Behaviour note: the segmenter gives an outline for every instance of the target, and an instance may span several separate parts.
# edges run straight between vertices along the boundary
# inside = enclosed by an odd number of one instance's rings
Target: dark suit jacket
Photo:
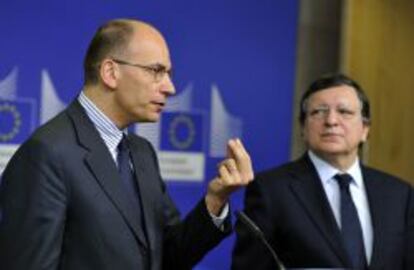
[[[256,180],[247,188],[245,202],[245,211],[257,224],[264,232],[265,236],[286,266],[294,268],[326,267],[344,268],[349,267],[350,263],[345,252],[338,227],[316,170],[308,157],[305,156],[299,160],[265,172],[258,174]],[[374,242],[370,269],[414,269],[414,193],[412,187],[392,176],[367,167],[362,166],[362,170],[368,198],[373,225]],[[245,269],[247,270],[276,269],[270,254],[258,240],[253,237],[242,224],[236,224],[237,239],[233,255],[232,269],[237,270]]]
[[[123,192],[116,166],[106,146],[79,103],[75,101],[70,107],[48,123],[37,130],[30,139],[21,146],[8,165],[4,173],[0,193],[0,203],[2,218],[0,225],[0,265],[2,270],[54,269],[93,270],[117,269],[128,270],[190,269],[194,265],[230,231],[230,221],[226,219],[224,231],[219,230],[213,223],[202,199],[182,223],[176,208],[167,193],[166,188],[161,179],[155,153],[148,141],[135,135],[129,135],[133,162],[141,195],[148,239],[147,244],[138,222],[137,213],[127,201]]]

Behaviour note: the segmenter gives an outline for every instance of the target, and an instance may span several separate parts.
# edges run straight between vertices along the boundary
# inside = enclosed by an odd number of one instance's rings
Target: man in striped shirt
[[[168,98],[176,92],[170,76],[172,67],[167,45],[161,33],[148,23],[127,19],[119,19],[108,22],[98,29],[87,51],[84,64],[85,74],[85,85],[77,99],[62,113],[35,131],[31,138],[20,147],[6,168],[0,192],[0,208],[2,215],[0,226],[0,268],[9,270],[20,269],[109,269],[137,270],[142,269],[190,269],[231,231],[228,204],[229,194],[252,181],[253,173],[250,158],[239,139],[228,141],[228,157],[219,164],[217,176],[210,182],[206,194],[189,214],[182,220],[160,176],[156,155],[150,143],[143,138],[126,132],[127,126],[139,122],[157,122]]]

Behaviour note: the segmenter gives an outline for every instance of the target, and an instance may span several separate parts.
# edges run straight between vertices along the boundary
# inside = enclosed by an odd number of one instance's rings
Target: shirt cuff
[[[215,216],[215,215],[209,212],[209,214],[212,219],[212,220],[216,227],[220,229],[221,230],[223,230],[222,226],[229,213],[229,205],[227,202],[226,204],[223,208],[219,216]]]

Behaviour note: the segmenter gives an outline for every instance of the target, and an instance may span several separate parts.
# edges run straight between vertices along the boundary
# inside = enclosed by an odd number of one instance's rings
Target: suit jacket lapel
[[[121,182],[116,166],[107,148],[93,124],[87,116],[80,104],[75,100],[68,109],[68,114],[72,120],[80,144],[90,151],[85,155],[85,160],[87,165],[104,191],[120,212],[129,226],[136,235],[141,245],[145,246],[146,241],[142,229],[139,224],[137,214],[126,199]]]
[[[130,137],[130,143],[132,160],[135,170],[135,175],[139,190],[141,200],[143,215],[147,233],[147,237],[149,246],[154,246],[153,242],[156,238],[154,228],[156,228],[156,224],[153,223],[156,219],[154,216],[156,211],[152,209],[154,206],[151,202],[153,201],[153,197],[156,192],[152,192],[150,180],[151,181],[153,176],[149,173],[155,173],[153,172],[148,172],[145,167],[146,161],[144,157],[150,154],[146,148],[142,147],[142,145],[135,140]]]
[[[296,166],[292,169],[291,173],[294,179],[291,183],[292,190],[311,219],[322,235],[344,265],[349,265],[349,260],[343,247],[340,231],[337,224],[316,170],[306,154],[303,158],[298,161]]]
[[[383,237],[385,234],[383,226],[381,221],[387,219],[386,213],[388,212],[386,203],[384,189],[377,177],[373,172],[361,165],[365,185],[367,193],[368,200],[372,222],[373,230],[373,250],[370,264],[370,268],[375,269],[379,269],[382,264],[382,260],[384,257],[383,251],[386,250],[384,241]]]

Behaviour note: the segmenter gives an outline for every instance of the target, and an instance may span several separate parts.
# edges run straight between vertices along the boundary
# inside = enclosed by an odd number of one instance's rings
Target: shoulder
[[[8,164],[13,164],[17,161],[21,162],[23,161],[35,164],[46,162],[52,163],[63,156],[66,156],[68,149],[73,149],[76,142],[76,137],[74,127],[66,109],[47,122],[38,127],[30,136],[26,141],[22,143]]]
[[[64,137],[70,136],[74,132],[69,120],[68,116],[66,115],[65,110],[55,117],[44,124],[38,127],[31,135],[23,144],[22,146],[29,145],[48,145],[50,146],[55,145]]]
[[[312,175],[306,159],[302,158],[297,160],[285,163],[260,172],[255,175],[255,179],[247,186],[246,193],[246,198],[257,198],[264,201],[272,202],[276,199],[282,199],[290,192],[292,183],[297,181],[301,181],[307,177],[307,175]]]
[[[32,181],[41,175],[55,175],[62,172],[61,171],[60,165],[64,159],[68,157],[68,149],[73,150],[74,148],[73,139],[64,139],[69,137],[70,138],[74,131],[66,114],[63,112],[35,130],[32,134],[25,142],[21,144],[8,163],[4,172],[4,178],[7,178],[9,175],[14,176],[23,177],[20,175],[30,176]]]
[[[313,166],[305,156],[296,160],[288,162],[260,172],[256,174],[256,179],[262,184],[267,182],[278,183],[284,183],[289,181],[294,178],[300,177],[303,175],[310,174],[314,170]]]
[[[72,122],[66,110],[64,110],[56,116],[49,121],[42,125],[32,133],[32,136],[24,143],[28,146],[36,147],[40,147],[43,149],[53,149],[57,151],[71,147],[71,142],[75,142],[76,140],[75,130]]]
[[[47,140],[50,143],[59,141],[60,139],[65,138],[74,134],[74,129],[68,116],[65,110],[55,117],[41,126],[37,129],[35,131],[29,140],[43,141]]]
[[[399,177],[386,172],[372,167],[367,166],[363,166],[362,169],[364,176],[374,178],[386,184],[392,185],[403,186],[409,186],[408,182]]]
[[[409,183],[409,182],[389,173],[367,166],[363,166],[362,169],[364,180],[368,185],[375,185],[384,189],[391,193],[392,192],[400,193],[403,192],[412,192],[413,188]]]

